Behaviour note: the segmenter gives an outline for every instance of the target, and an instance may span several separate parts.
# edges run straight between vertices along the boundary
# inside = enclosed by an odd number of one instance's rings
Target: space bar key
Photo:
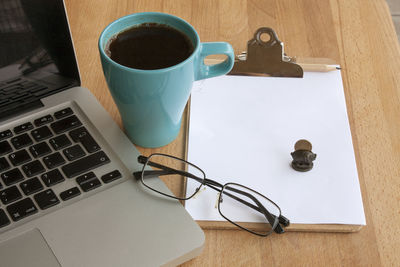
[[[99,151],[99,152],[92,154],[88,156],[72,162],[62,167],[62,170],[67,177],[70,178],[79,175],[96,168],[101,166],[110,162],[110,160],[106,154],[102,151]]]

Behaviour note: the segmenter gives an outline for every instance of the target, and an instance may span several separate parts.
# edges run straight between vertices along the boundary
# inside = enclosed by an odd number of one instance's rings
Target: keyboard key
[[[93,172],[91,172],[84,175],[77,177],[76,180],[79,185],[84,192],[87,192],[101,186],[101,182],[100,181],[95,175]]]
[[[67,177],[70,178],[81,174],[106,164],[110,162],[110,160],[107,156],[103,151],[100,151],[85,157],[72,162],[62,167],[62,170]]]
[[[40,126],[44,125],[53,121],[53,117],[49,114],[49,115],[44,116],[35,120],[34,121],[35,126],[39,127]]]
[[[5,157],[1,158],[0,159],[0,173],[10,168],[10,164],[8,162]]]
[[[31,162],[26,164],[21,167],[25,174],[29,177],[31,177],[41,173],[45,171],[45,169],[41,162],[38,160]]]
[[[37,209],[33,202],[30,198],[26,198],[24,199],[19,201],[8,206],[7,205],[7,210],[13,221],[18,221],[30,215],[37,213]]]
[[[47,126],[43,126],[41,127],[36,129],[32,131],[31,130],[31,134],[36,141],[41,141],[45,139],[49,138],[53,135],[49,128]]]
[[[65,163],[66,162],[65,160],[59,152],[56,152],[56,153],[46,156],[43,159],[44,164],[50,169],[57,167]]]
[[[51,207],[60,203],[59,199],[57,197],[54,193],[52,189],[48,189],[46,190],[35,195],[34,194],[34,198],[39,207],[43,210]]]
[[[19,134],[28,130],[34,129],[33,128],[33,126],[31,122],[26,122],[28,123],[25,123],[21,125],[15,127],[14,130],[15,134]]]
[[[63,150],[64,155],[66,156],[69,161],[72,161],[82,157],[86,155],[86,154],[80,146],[78,143],[77,145],[67,148]]]
[[[32,158],[31,157],[25,149],[9,154],[9,159],[14,166],[17,166],[24,163],[31,161]]]
[[[0,177],[1,177],[4,183],[8,186],[20,181],[24,179],[24,177],[20,170],[17,168],[16,168],[3,173],[2,173]]]
[[[10,221],[7,216],[5,212],[1,209],[0,210],[0,228],[1,228],[11,223],[10,222]]]
[[[81,194],[80,189],[79,191],[78,187],[74,187],[60,193],[60,198],[64,201],[71,199]]]
[[[53,150],[57,150],[70,146],[72,144],[68,137],[64,134],[61,135],[50,139],[49,142],[52,146],[55,149]]]
[[[71,131],[70,131],[69,135],[73,141],[78,142],[88,134],[89,134],[85,127],[84,128],[83,126]]]
[[[26,81],[22,81],[19,83],[22,87],[23,86],[24,89],[28,89],[36,85],[36,84],[30,81],[28,81],[24,80]]]
[[[2,93],[5,94],[1,97],[4,99],[5,98],[9,100],[6,102],[2,101],[1,107],[2,106],[4,106],[6,104],[10,104],[10,101],[12,104],[12,102],[16,103],[10,99],[18,94],[16,92],[12,92],[12,91],[10,92],[6,92]]]
[[[0,156],[7,154],[11,152],[12,152],[13,149],[12,148],[8,142],[9,141],[2,141],[4,142],[0,142]]]
[[[4,205],[8,204],[21,198],[22,198],[22,194],[21,194],[16,186],[12,186],[12,187],[7,188],[4,190],[0,191],[0,199]]]
[[[68,107],[69,108],[64,109],[54,113],[55,118],[58,119],[65,117],[69,115],[73,114],[73,113],[72,109]]]
[[[2,91],[5,93],[12,93],[18,90],[19,88],[20,90],[20,88],[18,84],[16,85],[10,85],[2,88]]]
[[[48,88],[48,87],[41,85],[37,85],[37,84],[29,88],[29,92],[31,93],[35,93],[43,90]]]
[[[7,130],[0,132],[0,140],[6,139],[13,136],[12,132],[10,131],[12,130]]]
[[[5,82],[8,84],[15,83],[21,80],[21,78],[14,78],[16,79],[8,80]]]
[[[97,178],[95,174],[92,172],[88,172],[90,173],[87,173],[76,178],[76,180],[78,184],[82,184],[91,180]]]
[[[41,157],[50,153],[51,153],[52,150],[51,149],[46,142],[42,142],[34,145],[29,148],[29,149],[32,155],[36,158]]]
[[[0,97],[0,107],[5,105],[9,102],[11,101],[8,99],[1,99]],[[5,95],[1,96],[0,94],[1,97],[6,97],[8,96],[3,96]],[[1,137],[0,140],[2,139]]]
[[[40,87],[35,88],[35,90],[32,90],[31,88],[30,92],[34,92],[33,95],[36,99],[42,96],[53,92],[54,90],[53,88],[49,88],[44,86],[40,86]]]
[[[19,149],[26,146],[33,144],[33,142],[31,138],[26,133],[12,138],[11,141],[15,149]]]
[[[10,110],[10,108],[14,109],[19,107],[20,103],[16,102],[14,102],[10,100],[11,101],[1,104],[0,105],[0,111],[3,112],[9,110]],[[6,103],[7,107],[4,106]]]
[[[109,183],[113,181],[122,177],[121,172],[120,174],[119,170],[115,170],[102,176],[101,179],[104,183]]]
[[[85,183],[81,184],[80,185],[81,189],[85,192],[87,192],[101,186],[101,184],[100,180],[96,178],[97,179],[93,179]]]
[[[83,124],[79,121],[79,119],[74,115],[58,121],[57,121],[51,124],[51,127],[56,134],[59,134],[77,127]]]
[[[85,127],[81,127],[77,129],[70,132],[70,135],[72,139],[76,142],[81,142],[81,143],[89,153],[92,153],[96,151],[100,150],[100,147],[86,129]]]
[[[61,173],[58,169],[57,169],[50,171],[42,175],[41,176],[42,181],[49,187],[56,184],[61,182],[65,180],[65,179]]]
[[[35,177],[21,183],[20,182],[20,187],[22,191],[23,191],[25,195],[29,195],[40,191],[44,188],[39,179]]]
[[[16,95],[15,95],[10,98],[13,100],[21,100],[27,98],[29,98],[31,95],[27,93],[21,93]]]

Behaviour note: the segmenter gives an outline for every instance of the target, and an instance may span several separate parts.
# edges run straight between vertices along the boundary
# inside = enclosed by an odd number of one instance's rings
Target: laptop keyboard
[[[120,170],[112,170],[102,174],[99,179],[93,171],[102,166],[111,162],[109,158],[70,107],[58,111],[18,125],[14,128],[0,131],[0,229],[21,220],[27,220],[32,215],[58,205],[62,207],[62,203],[83,195],[101,186],[112,182],[122,177]],[[75,180],[68,188],[60,190],[57,186],[69,180]]]

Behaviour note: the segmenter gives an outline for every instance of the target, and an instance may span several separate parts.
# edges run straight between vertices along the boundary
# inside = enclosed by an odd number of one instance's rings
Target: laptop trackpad
[[[0,243],[0,257],[2,266],[15,267],[25,266],[36,267],[46,267],[61,266],[51,250],[48,245],[44,238],[38,229],[34,229],[20,235],[16,237]]]

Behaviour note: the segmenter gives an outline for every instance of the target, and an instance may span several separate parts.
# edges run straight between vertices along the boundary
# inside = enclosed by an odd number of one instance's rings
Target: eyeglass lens
[[[223,190],[220,194],[219,204],[218,208],[222,216],[229,221],[230,221],[238,226],[260,235],[267,235],[271,233],[277,225],[280,214],[279,208],[272,202],[262,195],[255,191],[246,187],[236,184],[229,183],[225,185]]]
[[[171,197],[181,199],[185,199],[189,198],[196,193],[196,192],[201,185],[201,182],[195,181],[196,187],[191,187],[186,193],[186,183],[187,177],[186,175],[178,174],[170,169],[181,171],[185,171],[201,179],[204,179],[204,174],[201,170],[187,162],[183,160],[166,155],[154,154],[149,157],[144,169],[156,171],[160,171],[158,176],[163,180],[166,185],[159,182],[158,179],[154,179],[143,177],[143,183],[150,188],[163,194]],[[162,166],[166,166],[168,168],[163,168]],[[149,169],[149,165],[151,165]]]

